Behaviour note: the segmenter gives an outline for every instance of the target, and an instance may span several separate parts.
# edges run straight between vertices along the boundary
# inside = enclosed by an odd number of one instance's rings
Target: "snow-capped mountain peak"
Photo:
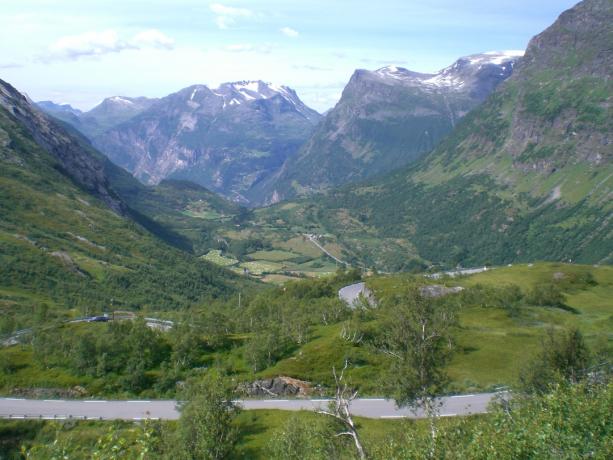
[[[368,73],[391,84],[400,84],[408,86],[417,86],[434,90],[438,88],[442,89],[463,91],[472,87],[481,78],[488,76],[508,77],[512,71],[514,63],[523,56],[524,52],[517,50],[510,50],[506,51],[492,51],[466,56],[459,59],[451,65],[434,74],[427,74],[415,72],[394,65],[390,65]]]
[[[134,103],[133,101],[128,98],[120,96],[114,96],[109,98],[108,97],[107,101],[110,102],[117,104],[129,105],[133,105]]]
[[[405,68],[394,65],[389,65],[373,71],[375,74],[383,78],[387,78],[397,80],[408,80],[423,79],[433,76],[430,74],[425,74],[411,71]]]

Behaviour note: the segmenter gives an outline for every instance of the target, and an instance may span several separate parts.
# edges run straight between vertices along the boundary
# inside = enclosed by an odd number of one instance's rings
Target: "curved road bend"
[[[0,398],[0,418],[29,418],[56,419],[79,418],[113,420],[117,419],[126,420],[158,419],[171,420],[178,419],[179,415],[176,400],[143,400],[121,401],[89,400],[34,400],[15,398]],[[440,416],[468,415],[487,412],[488,403],[504,393],[483,393],[485,394],[463,395],[440,398]],[[353,415],[371,418],[421,418],[425,415],[420,411],[414,412],[407,408],[398,409],[393,401],[382,399],[356,399],[350,407]],[[249,410],[259,409],[298,410],[309,410],[326,409],[330,399],[291,400],[274,399],[276,400],[240,400],[236,402],[244,409]]]

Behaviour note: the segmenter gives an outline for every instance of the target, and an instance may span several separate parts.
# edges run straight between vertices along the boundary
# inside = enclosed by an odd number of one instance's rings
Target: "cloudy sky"
[[[307,104],[321,111],[334,105],[355,68],[373,69],[393,64],[424,72],[435,71],[452,63],[457,57],[483,51],[524,49],[529,39],[552,23],[561,12],[575,4],[575,0],[317,0],[224,0],[210,2],[199,0],[3,0],[0,21],[0,77],[37,100],[54,100],[88,110],[105,97],[115,95],[160,97],[195,83],[214,85],[227,81],[259,79],[293,87]]]

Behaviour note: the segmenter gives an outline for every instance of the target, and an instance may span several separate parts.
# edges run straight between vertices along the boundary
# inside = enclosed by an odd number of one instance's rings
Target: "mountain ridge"
[[[305,105],[291,88],[258,81],[226,82],[213,89],[205,85],[192,85],[162,98],[137,115],[93,138],[92,143],[113,161],[131,172],[143,182],[154,184],[166,178],[190,180],[242,203],[250,203],[249,192],[251,187],[277,167],[298,149],[321,118],[319,114]]]
[[[454,127],[457,121],[482,102],[495,87],[511,75],[514,64],[520,57],[521,51],[503,51],[476,54],[460,58],[451,65],[434,74],[421,73],[395,66],[387,66],[373,71],[361,69],[355,71],[344,90],[340,101],[328,114],[302,149],[287,161],[275,175],[258,186],[259,199],[266,203],[308,194],[392,171],[417,159],[430,150]]]

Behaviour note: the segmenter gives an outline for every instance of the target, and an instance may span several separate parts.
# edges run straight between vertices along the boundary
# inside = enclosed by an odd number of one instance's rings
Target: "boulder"
[[[253,382],[244,384],[238,389],[244,394],[251,397],[269,397],[286,396],[305,397],[321,389],[315,388],[308,382],[284,376],[279,377],[257,380]]]

